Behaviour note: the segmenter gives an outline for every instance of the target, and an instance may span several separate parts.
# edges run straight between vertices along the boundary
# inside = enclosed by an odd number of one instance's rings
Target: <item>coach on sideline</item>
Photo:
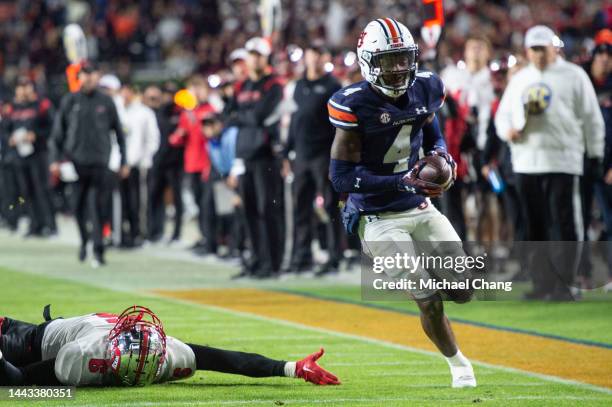
[[[236,146],[236,161],[243,160],[244,171],[239,180],[239,190],[244,206],[248,236],[253,249],[252,262],[237,277],[253,276],[259,278],[269,278],[279,271],[283,255],[282,225],[278,215],[283,213],[282,190],[282,181],[274,147],[278,143],[280,114],[278,108],[283,96],[283,85],[281,80],[273,71],[269,61],[272,51],[270,44],[262,37],[253,37],[244,45],[248,53],[246,62],[248,77],[242,84],[235,94],[236,109],[226,123],[226,127],[235,126],[239,128]]]
[[[111,151],[111,131],[115,132],[121,156],[121,178],[127,178],[130,169],[126,165],[125,142],[122,128],[113,99],[98,89],[99,72],[90,62],[84,62],[81,67],[78,76],[81,86],[78,92],[68,94],[63,97],[55,119],[49,143],[50,155],[50,172],[59,177],[60,161],[68,160],[72,162],[78,175],[75,214],[81,238],[81,245],[79,253],[79,260],[84,261],[87,255],[86,248],[90,236],[87,226],[88,198],[91,193],[94,204],[94,209],[91,216],[94,257],[92,264],[95,267],[105,264],[101,219],[103,211],[106,177]]]
[[[526,214],[526,239],[532,241],[574,241],[583,239],[583,225],[579,191],[579,178],[583,173],[583,158],[585,154],[591,165],[600,168],[604,152],[604,123],[595,92],[586,72],[576,65],[566,61],[558,53],[563,44],[550,28],[540,25],[528,29],[525,38],[525,48],[530,64],[519,71],[513,76],[502,98],[495,120],[498,136],[510,144],[513,168],[517,175],[517,181],[521,202]],[[567,252],[556,258],[558,267],[547,276],[541,267],[531,267],[534,290],[526,298],[559,300],[572,299],[568,287],[573,281],[575,269],[571,264],[575,261]]]

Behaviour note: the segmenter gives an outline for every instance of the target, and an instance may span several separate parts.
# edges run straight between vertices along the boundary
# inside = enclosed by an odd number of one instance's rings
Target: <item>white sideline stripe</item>
[[[393,343],[377,339],[351,334],[344,333],[326,329],[274,318],[263,316],[256,314],[233,310],[217,306],[192,302],[172,297],[163,296],[145,291],[144,296],[149,295],[156,298],[165,299],[170,301],[217,311],[223,313],[245,317],[297,328],[325,333],[329,335],[351,339],[387,347],[411,352],[429,356],[442,357],[438,353],[408,346]],[[488,363],[470,359],[473,364],[480,366],[507,372],[521,374],[548,381],[561,384],[571,385],[607,394],[612,394],[612,389],[611,389],[577,381],[515,368]]]
[[[260,336],[253,335],[248,337],[229,339],[221,342],[231,343],[232,342],[250,342],[262,340],[281,340],[294,341],[298,340],[302,341],[315,340],[322,340],[327,338],[324,336],[310,336],[288,335],[272,336],[274,335]]]
[[[364,363],[356,362],[346,362],[330,363],[326,363],[327,366],[390,366],[403,365],[407,366],[424,365],[431,365],[431,362],[427,361],[412,361],[414,362],[406,361],[407,362],[399,361],[391,361],[387,362],[362,362]]]
[[[349,112],[352,112],[352,109],[348,107],[341,105],[336,102],[335,102],[331,99],[330,98],[329,103],[336,108]]]
[[[354,403],[391,402],[412,401],[423,402],[423,397],[398,397],[396,398],[356,398],[302,399],[283,399],[283,403],[303,403],[311,405],[315,403]],[[260,399],[233,401],[202,401],[198,399],[193,399],[192,401],[144,402],[130,402],[129,406],[139,406],[180,405],[240,405],[263,404],[272,404],[278,399]],[[474,396],[483,401],[519,400],[574,400],[578,401],[587,400],[608,400],[608,398],[598,397],[588,397],[571,396],[515,396],[490,398],[479,396]],[[462,399],[440,398],[442,399],[430,400],[441,403],[467,403],[466,399]],[[115,403],[105,404],[105,406],[122,407],[126,405],[124,401],[123,403]],[[84,405],[93,407],[98,405],[94,404]]]
[[[401,370],[394,372],[380,372],[378,373],[374,372],[366,376],[371,377],[393,377],[416,376],[420,377],[423,376],[450,376],[449,372],[448,370],[442,371],[431,371],[425,372],[421,371],[417,372],[402,372]],[[478,373],[478,377],[491,375],[498,374],[497,372],[489,371],[483,371]],[[326,363],[326,366],[333,366],[333,363]],[[539,383],[542,385],[548,385],[545,383]]]
[[[330,117],[329,118],[329,119],[332,123],[343,126],[350,127],[354,127],[358,126],[358,123],[352,123],[336,120]]]
[[[362,358],[371,357],[372,359],[376,359],[386,357],[390,357],[392,358],[396,356],[396,354],[390,353],[381,353],[371,352],[366,355],[362,355]],[[355,356],[355,352],[338,352],[334,351],[334,357],[351,357]],[[288,353],[286,357],[304,357],[303,353]]]

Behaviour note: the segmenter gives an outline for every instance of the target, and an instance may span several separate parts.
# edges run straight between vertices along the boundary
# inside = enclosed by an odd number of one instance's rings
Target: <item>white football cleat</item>
[[[457,388],[476,387],[477,384],[474,372],[471,363],[469,366],[451,367],[452,383],[452,388]]]

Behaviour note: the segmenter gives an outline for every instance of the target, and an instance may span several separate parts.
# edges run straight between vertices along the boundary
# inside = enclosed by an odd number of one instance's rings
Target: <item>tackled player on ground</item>
[[[131,306],[119,315],[106,313],[91,314],[69,318],[51,319],[47,307],[45,314],[46,322],[37,325],[0,316],[0,386],[55,385],[86,386],[132,386],[153,384],[190,378],[199,369],[255,377],[271,377],[275,376],[299,378],[318,385],[340,385],[338,378],[318,365],[317,361],[324,353],[323,348],[299,361],[274,360],[257,354],[231,351],[194,344],[188,344],[165,334],[161,320],[149,309],[139,306]]]

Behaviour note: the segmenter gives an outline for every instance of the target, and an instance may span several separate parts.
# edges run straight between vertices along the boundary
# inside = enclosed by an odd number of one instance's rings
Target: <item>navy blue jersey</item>
[[[428,118],[440,109],[444,102],[444,85],[438,76],[430,72],[417,72],[415,83],[399,98],[393,101],[382,96],[371,87],[367,81],[361,81],[337,91],[330,99],[328,103],[329,120],[335,127],[359,133],[361,137],[362,148],[359,166],[376,175],[389,175],[408,172],[420,158],[421,148],[425,152],[438,148],[446,149],[444,139],[437,127],[428,122]],[[389,191],[377,193],[351,193],[348,201],[363,213],[392,212],[404,211],[416,207],[425,201],[422,195],[399,191]]]

